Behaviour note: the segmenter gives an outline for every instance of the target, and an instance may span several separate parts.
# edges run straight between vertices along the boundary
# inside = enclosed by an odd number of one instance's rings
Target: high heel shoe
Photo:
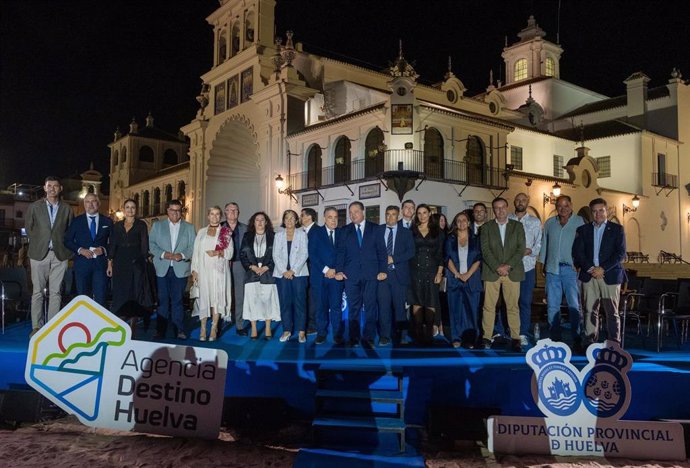
[[[258,334],[256,335],[251,335],[250,338],[252,340],[257,340],[258,338]]]
[[[204,341],[206,341],[207,324],[207,320],[208,319],[204,318],[200,320],[200,327],[199,340],[203,342]]]
[[[212,320],[211,330],[210,332],[209,341],[215,341],[217,337],[217,333],[219,316],[216,314],[214,314]]]

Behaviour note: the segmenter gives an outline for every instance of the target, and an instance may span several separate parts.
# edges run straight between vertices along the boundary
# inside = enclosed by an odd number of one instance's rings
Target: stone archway
[[[260,169],[258,145],[256,136],[248,126],[242,121],[233,119],[226,122],[217,133],[210,150],[205,175],[205,191],[203,200],[201,205],[203,213],[198,214],[202,224],[206,222],[206,208],[216,205],[223,207],[227,203],[231,201],[238,203],[240,207],[240,221],[245,222],[255,212],[262,210],[265,205],[264,196],[265,192],[260,185]]]
[[[624,229],[625,233],[627,250],[632,251],[642,252],[643,250],[641,244],[641,228],[638,220],[635,217],[628,219]]]

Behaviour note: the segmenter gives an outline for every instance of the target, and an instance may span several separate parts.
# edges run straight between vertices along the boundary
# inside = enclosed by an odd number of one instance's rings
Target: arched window
[[[114,151],[112,162],[112,170],[115,171],[119,163],[119,152],[116,150]]]
[[[154,154],[153,149],[149,146],[145,145],[140,148],[139,153],[139,161],[142,162],[148,162],[153,163],[154,161]]]
[[[553,58],[549,57],[548,56],[545,60],[545,75],[551,77],[555,76],[555,62]]]
[[[425,130],[424,139],[424,171],[428,177],[444,179],[443,138],[439,131],[432,127],[430,127]]]
[[[180,181],[178,184],[178,195],[177,199],[181,201],[185,200],[186,194],[186,185],[184,181]]]
[[[230,53],[230,57],[234,57],[240,50],[240,23],[236,21],[232,28],[231,32]]]
[[[137,207],[140,207],[140,197],[139,193],[135,193],[132,198],[135,200]]]
[[[218,64],[223,63],[227,58],[227,41],[226,34],[227,32],[225,28],[219,32],[218,39]]]
[[[369,132],[365,141],[365,177],[372,177],[384,171],[384,136],[382,131],[380,128],[376,127]]]
[[[166,204],[172,200],[173,198],[172,189],[172,185],[168,184],[165,188],[165,202]]]
[[[519,81],[527,78],[527,59],[522,58],[517,61],[514,66],[514,81]]]
[[[121,162],[124,163],[127,161],[127,149],[123,147],[122,150],[122,155]]]
[[[144,217],[148,217],[150,213],[150,194],[148,190],[147,190],[143,192],[142,211],[142,216]]]
[[[321,150],[318,145],[313,145],[309,151],[307,158],[307,188],[317,188],[321,186],[322,178],[322,167]]]
[[[250,11],[246,13],[245,20],[245,26],[244,49],[245,49],[254,42],[255,31],[254,18],[254,11]]]
[[[155,188],[153,194],[153,215],[159,215],[161,212],[161,193],[160,188]]]
[[[351,144],[349,138],[342,136],[344,137],[339,138],[336,144],[334,158],[335,163],[334,170],[334,183],[340,183],[350,181],[351,157]]]
[[[467,143],[467,150],[465,159],[467,170],[467,175],[468,183],[473,184],[484,184],[484,169],[485,151],[484,144],[480,137],[476,136],[469,136]]]
[[[172,149],[167,149],[164,153],[163,164],[164,166],[168,166],[175,165],[178,163],[177,153]]]

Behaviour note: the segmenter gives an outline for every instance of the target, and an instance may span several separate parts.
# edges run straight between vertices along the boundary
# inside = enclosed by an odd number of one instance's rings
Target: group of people
[[[441,312],[447,310],[450,323],[449,337],[453,347],[490,348],[499,338],[508,336],[511,349],[521,351],[529,344],[533,292],[536,281],[536,261],[544,265],[550,338],[561,341],[561,305],[565,294],[575,347],[599,340],[599,308],[606,313],[607,339],[620,341],[618,300],[624,276],[625,238],[621,225],[608,220],[606,201],[600,198],[591,201],[592,224],[573,213],[571,198],[562,194],[556,201],[557,215],[544,223],[527,211],[530,197],[522,192],[515,197],[511,214],[506,198],[492,200],[493,219],[489,221],[486,204],[478,203],[470,210],[460,211],[449,224],[445,215],[433,213],[430,206],[407,200],[400,206],[387,206],[383,225],[365,220],[364,204],[356,200],[348,205],[349,224],[338,227],[338,209],[328,206],[323,213],[323,225],[318,225],[316,210],[284,211],[280,230],[275,230],[266,212],[253,213],[246,225],[240,222],[237,203],[211,207],[207,214],[208,224],[196,233],[194,226],[182,219],[182,204],[175,199],[167,203],[167,219],[154,223],[149,234],[146,223],[137,217],[137,201],[125,200],[122,220],[116,223],[99,213],[99,199],[95,193],[84,196],[85,214],[73,218],[71,209],[58,199],[62,188],[58,179],[48,176],[44,188],[47,197],[32,204],[27,215],[33,289],[32,310],[32,335],[42,326],[43,289],[48,289],[48,319],[60,309],[60,286],[70,257],[74,256],[76,293],[89,295],[105,306],[108,278],[112,279],[112,311],[132,324],[157,309],[156,338],[164,337],[171,322],[175,338],[186,339],[183,298],[191,276],[191,296],[195,299],[193,314],[200,318],[200,341],[217,340],[223,322],[234,322],[238,335],[272,340],[275,321],[283,324],[279,340],[306,342],[308,334],[316,333],[316,345],[325,343],[330,332],[335,343],[371,347],[404,342],[409,333],[420,345],[428,345],[442,327]],[[343,319],[343,297],[348,305],[347,331]]]

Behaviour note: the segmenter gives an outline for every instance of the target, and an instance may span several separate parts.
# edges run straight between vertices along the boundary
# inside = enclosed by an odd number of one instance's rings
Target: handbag
[[[194,282],[190,288],[190,290],[189,295],[190,299],[195,299],[199,298],[200,294],[200,290],[197,282]]]
[[[444,276],[439,284],[439,291],[445,293],[447,292],[447,277]]]

